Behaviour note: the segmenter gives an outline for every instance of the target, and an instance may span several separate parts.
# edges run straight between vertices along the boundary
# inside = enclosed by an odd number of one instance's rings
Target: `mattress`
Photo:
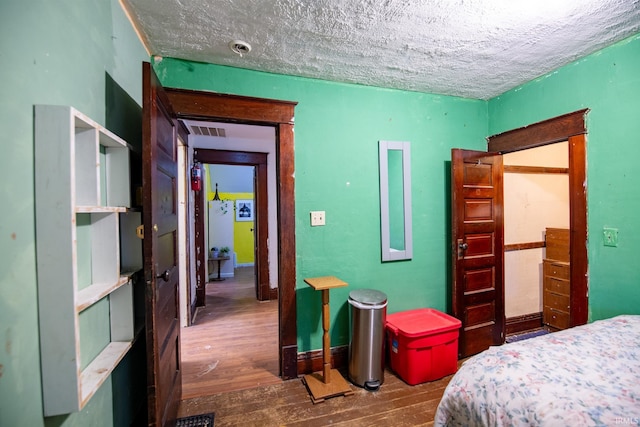
[[[587,426],[640,425],[640,316],[622,315],[613,318],[521,341],[490,348],[466,361],[448,384],[436,413],[435,426],[518,426],[522,425],[549,426]]]

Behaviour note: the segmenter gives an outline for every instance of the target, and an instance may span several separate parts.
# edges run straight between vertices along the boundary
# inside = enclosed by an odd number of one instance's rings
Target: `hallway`
[[[254,285],[254,271],[252,267],[242,267],[235,270],[235,277],[218,282],[208,282],[206,290],[206,306],[199,308],[193,325],[181,330],[182,386],[182,398],[184,399],[252,388],[281,382],[278,371],[278,300],[260,302],[256,299]]]

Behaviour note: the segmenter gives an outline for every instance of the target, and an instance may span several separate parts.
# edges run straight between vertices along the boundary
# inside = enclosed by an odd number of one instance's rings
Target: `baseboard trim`
[[[291,345],[287,346],[283,346],[281,349],[281,366],[280,373],[283,380],[295,379],[298,375],[297,368],[297,345]]]
[[[506,335],[509,335],[523,332],[540,328],[543,326],[542,319],[542,312],[538,312],[520,316],[511,317],[506,319]]]
[[[255,263],[236,263],[236,268],[249,267],[254,267],[255,265]]]
[[[298,353],[297,359],[298,375],[309,374],[315,372],[322,371],[323,367],[323,350],[314,350],[312,351]],[[348,365],[348,345],[331,347],[331,363],[333,369],[346,369]]]

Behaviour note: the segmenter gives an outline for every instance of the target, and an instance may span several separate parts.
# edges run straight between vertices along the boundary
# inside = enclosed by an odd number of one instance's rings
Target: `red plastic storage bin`
[[[407,383],[413,385],[440,379],[457,371],[458,336],[461,324],[460,320],[434,309],[428,308],[421,308],[387,315],[386,326],[391,369]]]

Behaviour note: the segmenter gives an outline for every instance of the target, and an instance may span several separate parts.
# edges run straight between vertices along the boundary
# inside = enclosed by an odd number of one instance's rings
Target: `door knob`
[[[461,239],[457,239],[457,259],[460,260],[464,258],[464,251],[468,249],[468,244]]]
[[[166,282],[168,282],[170,277],[170,270],[168,269],[162,273],[157,275],[156,278],[161,279],[162,279]]]

